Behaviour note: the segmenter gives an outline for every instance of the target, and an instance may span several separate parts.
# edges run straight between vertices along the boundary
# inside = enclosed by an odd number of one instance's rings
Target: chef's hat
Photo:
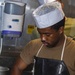
[[[49,3],[57,0],[38,0],[38,1],[40,4],[41,5],[47,3]]]
[[[65,16],[64,11],[63,13],[62,7],[61,9],[59,5],[58,7],[58,5],[54,3],[55,4],[51,3],[48,3],[44,4],[40,6],[35,10],[34,9],[33,16],[36,23],[37,28],[45,28],[53,25],[61,21]]]

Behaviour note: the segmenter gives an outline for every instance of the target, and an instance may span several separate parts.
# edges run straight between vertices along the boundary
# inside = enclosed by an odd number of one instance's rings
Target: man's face
[[[60,39],[60,31],[58,29],[58,31],[53,29],[50,27],[46,28],[40,29],[39,28],[37,29],[40,35],[41,40],[44,45],[48,47],[52,47],[56,46]]]

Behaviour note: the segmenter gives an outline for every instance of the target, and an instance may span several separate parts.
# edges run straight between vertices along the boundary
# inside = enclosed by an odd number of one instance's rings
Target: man
[[[21,53],[19,59],[18,59],[13,67],[12,72],[11,70],[11,75],[22,75],[22,71],[31,63],[34,62],[33,73],[35,75],[75,75],[75,41],[70,38],[69,38],[65,35],[64,34],[65,17],[64,13],[60,7],[58,6],[56,5],[58,4],[54,4],[48,3],[50,4],[45,4],[38,7],[33,13],[34,18],[36,23],[37,28],[40,35],[40,38],[35,40],[30,41],[25,47],[23,51]]]

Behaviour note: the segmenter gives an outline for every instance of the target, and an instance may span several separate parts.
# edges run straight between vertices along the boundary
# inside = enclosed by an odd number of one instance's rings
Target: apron
[[[70,75],[68,70],[63,60],[64,51],[66,42],[66,37],[65,35],[65,40],[63,46],[61,56],[61,60],[51,59],[49,59],[37,57],[39,53],[43,46],[44,45],[41,46],[36,55],[36,57],[34,57],[34,64],[32,72],[33,72],[33,75]]]

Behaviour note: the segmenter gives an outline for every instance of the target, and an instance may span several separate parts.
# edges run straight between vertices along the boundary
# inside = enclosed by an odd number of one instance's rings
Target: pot
[[[0,66],[0,75],[8,75],[9,69],[10,68],[6,67]]]

